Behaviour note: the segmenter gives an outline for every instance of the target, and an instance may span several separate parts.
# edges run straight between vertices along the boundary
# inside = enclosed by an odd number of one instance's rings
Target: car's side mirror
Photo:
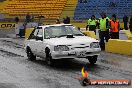
[[[43,41],[43,36],[41,35],[37,35],[36,38],[36,40],[40,40]]]

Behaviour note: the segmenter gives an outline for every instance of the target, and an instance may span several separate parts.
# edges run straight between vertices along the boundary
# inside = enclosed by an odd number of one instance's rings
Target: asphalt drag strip
[[[25,51],[23,47],[24,43],[24,39],[13,39],[9,38],[7,39],[1,39],[0,42],[0,88],[10,88],[84,88],[80,84],[78,80],[78,78],[82,77],[81,71],[82,67],[86,67],[88,71],[90,80],[91,79],[128,79],[132,80],[132,70],[131,65],[132,67],[132,61],[131,57],[127,56],[119,55],[103,52],[101,52],[101,54],[98,59],[97,63],[94,65],[90,65],[87,59],[83,59],[63,60],[57,60],[54,67],[48,67],[44,59],[43,61],[42,58],[37,57],[37,60],[33,62],[28,60]],[[86,88],[132,88],[132,86],[87,86]]]

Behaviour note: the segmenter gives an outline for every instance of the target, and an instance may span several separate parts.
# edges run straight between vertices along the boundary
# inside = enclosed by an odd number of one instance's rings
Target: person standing
[[[65,24],[66,23],[66,19],[64,17],[63,19],[63,23]]]
[[[66,16],[66,18],[63,18],[63,23],[66,24],[70,24],[70,17]]]
[[[128,17],[125,15],[123,18],[124,25],[124,29],[127,30],[128,30],[128,24],[127,26],[128,22]]]
[[[66,24],[70,24],[70,17],[66,16]]]
[[[109,27],[109,23],[110,19],[109,21],[108,16],[107,18],[105,13],[103,13],[102,12],[101,17],[99,20],[99,32],[100,44],[101,50],[105,50],[105,41],[104,41],[105,39],[107,43],[109,39],[109,30],[108,25]]]
[[[20,33],[18,21],[15,26],[15,29],[16,39],[19,35],[19,31]]]
[[[119,21],[117,19],[116,15],[114,13],[111,18],[110,25],[110,30],[111,36],[110,34],[111,39],[119,39],[119,28],[120,30]]]
[[[19,23],[19,35],[21,39],[23,36],[25,36],[25,32],[24,25],[23,23]]]
[[[34,22],[35,18],[34,20],[34,15],[32,13],[31,22]]]
[[[26,17],[26,21],[27,23],[31,22],[31,17],[29,13],[27,13]]]
[[[90,17],[92,18],[88,20],[86,29],[87,31],[89,26],[89,31],[94,31],[96,35],[96,26],[97,20],[96,20],[94,15],[93,15]]]
[[[15,27],[15,31],[16,39],[19,35],[19,18],[18,17],[14,17],[16,18],[14,19],[16,23]]]
[[[131,33],[132,31],[132,17],[130,19],[129,26]]]
[[[19,17],[15,17],[15,22],[18,23],[19,21]]]
[[[59,17],[56,21],[56,24],[60,24],[60,22]]]

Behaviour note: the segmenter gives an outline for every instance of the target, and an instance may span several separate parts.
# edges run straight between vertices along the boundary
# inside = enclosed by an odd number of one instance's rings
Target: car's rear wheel
[[[28,60],[32,61],[36,60],[36,57],[32,52],[30,48],[27,48],[27,54]]]
[[[97,60],[98,56],[97,55],[95,56],[89,56],[88,59],[90,63],[91,64],[95,64]]]
[[[50,50],[48,48],[46,51],[46,59],[47,65],[52,66],[54,65],[54,59],[53,61],[52,57],[50,53]]]

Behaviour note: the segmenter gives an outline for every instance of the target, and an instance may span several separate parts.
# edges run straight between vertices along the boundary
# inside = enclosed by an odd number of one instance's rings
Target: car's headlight
[[[56,45],[58,46],[54,46],[54,51],[69,51],[69,48],[65,45]]]
[[[99,48],[100,46],[98,42],[93,42],[90,44],[90,48]]]

